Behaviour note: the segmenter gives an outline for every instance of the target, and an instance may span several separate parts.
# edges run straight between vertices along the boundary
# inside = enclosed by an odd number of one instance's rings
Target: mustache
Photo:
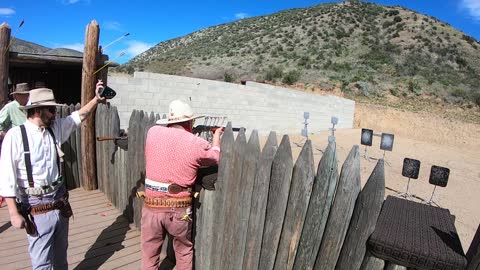
[[[40,116],[40,117],[42,121],[45,126],[50,126],[55,119],[56,115],[55,114],[51,115],[46,114],[48,113],[42,112]]]

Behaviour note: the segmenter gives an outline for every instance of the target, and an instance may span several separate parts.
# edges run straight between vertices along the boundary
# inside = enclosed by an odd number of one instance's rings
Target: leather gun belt
[[[181,208],[185,208],[191,206],[192,202],[192,197],[168,198],[157,197],[159,198],[144,197],[144,204],[149,207],[155,208],[170,207]]]
[[[63,200],[59,200],[54,202],[42,205],[32,206],[30,208],[30,212],[32,215],[36,215],[46,213],[50,211],[58,209],[62,209],[65,205],[65,203]]]

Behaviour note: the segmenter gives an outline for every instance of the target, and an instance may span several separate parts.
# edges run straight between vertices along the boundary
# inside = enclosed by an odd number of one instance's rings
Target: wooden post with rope
[[[7,51],[9,46],[10,42],[11,29],[9,25],[3,22],[0,26],[0,84],[0,110],[8,101],[8,94],[9,96],[8,87],[9,61],[9,55]]]
[[[83,56],[82,81],[81,90],[81,105],[84,106],[95,96],[95,91],[94,91],[97,80],[94,74],[97,66],[98,60],[99,35],[100,31],[98,23],[94,20],[87,25],[84,51]],[[96,168],[95,130],[94,119],[91,115],[95,114],[94,110],[82,123],[81,135],[82,157],[82,176],[83,174],[82,183],[84,190],[92,190],[97,189]]]

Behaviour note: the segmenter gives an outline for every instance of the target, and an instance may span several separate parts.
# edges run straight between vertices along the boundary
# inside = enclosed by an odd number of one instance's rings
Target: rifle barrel
[[[97,141],[102,141],[113,140],[117,141],[115,140],[126,140],[129,138],[127,137],[97,137]]]

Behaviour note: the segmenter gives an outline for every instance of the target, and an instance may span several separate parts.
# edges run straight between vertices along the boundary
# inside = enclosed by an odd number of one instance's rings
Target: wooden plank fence
[[[342,246],[344,240],[363,233],[347,229],[353,214],[355,221],[363,224],[367,216],[378,215],[379,210],[363,213],[361,208],[354,216],[355,201],[360,191],[360,172],[358,147],[354,146],[342,169],[342,174],[338,174],[335,143],[328,145],[315,173],[311,141],[306,142],[294,165],[289,137],[285,135],[277,147],[276,134],[272,132],[261,152],[257,132],[253,130],[248,141],[242,129],[235,138],[229,122],[222,140],[222,154],[218,170],[218,178],[215,191],[201,191],[201,195],[195,203],[195,269],[334,269],[342,249],[346,254],[362,243],[348,240],[350,247]],[[129,122],[128,135],[128,150],[119,149],[113,141],[97,142],[98,185],[116,207],[124,211],[125,215],[140,229],[141,203],[135,196],[136,191],[144,189],[145,168],[144,145],[147,131],[159,117],[142,111],[133,111]],[[118,136],[119,128],[118,113],[114,107],[99,105],[96,116],[96,136]],[[375,184],[368,185],[374,194],[384,194],[383,163],[375,169]],[[365,249],[357,253],[359,270],[365,256]],[[370,201],[377,203],[376,210],[382,203],[364,195]],[[367,239],[363,240],[364,247]],[[372,228],[370,221],[368,228]]]
[[[360,183],[360,156],[358,146],[353,146],[339,173],[335,142],[327,145],[315,173],[312,145],[307,139],[297,160],[293,161],[289,137],[285,135],[277,147],[276,133],[271,132],[261,152],[257,131],[252,131],[248,141],[243,129],[234,137],[231,123],[228,123],[221,142],[221,157],[214,191],[201,190],[200,195],[194,202],[194,259],[195,269],[326,269],[393,269],[393,265],[371,256],[367,250],[367,239],[373,231],[383,202],[385,187],[384,162],[380,158],[362,191]],[[97,142],[98,187],[128,219],[140,229],[142,201],[135,197],[136,191],[144,189],[145,169],[144,149],[146,133],[160,116],[134,110],[130,118],[128,132],[128,149],[120,149],[113,141]],[[100,104],[96,116],[96,136],[119,136],[119,124],[117,108]],[[69,181],[78,185],[79,176],[72,171]],[[67,163],[66,167],[80,166],[78,160]],[[479,252],[471,252],[476,255],[470,261],[478,263]],[[168,257],[171,261],[176,261],[170,249]],[[71,143],[78,149],[75,137]]]
[[[61,147],[62,151],[64,152],[65,156],[63,157],[64,161],[62,164],[62,173],[67,185],[68,189],[72,189],[80,187],[83,187],[81,179],[82,175],[81,170],[82,166],[81,157],[81,150],[80,131],[80,127],[74,131],[70,137]],[[72,105],[66,105],[57,110],[57,117],[63,117],[67,116],[76,110],[80,109],[80,104]]]

